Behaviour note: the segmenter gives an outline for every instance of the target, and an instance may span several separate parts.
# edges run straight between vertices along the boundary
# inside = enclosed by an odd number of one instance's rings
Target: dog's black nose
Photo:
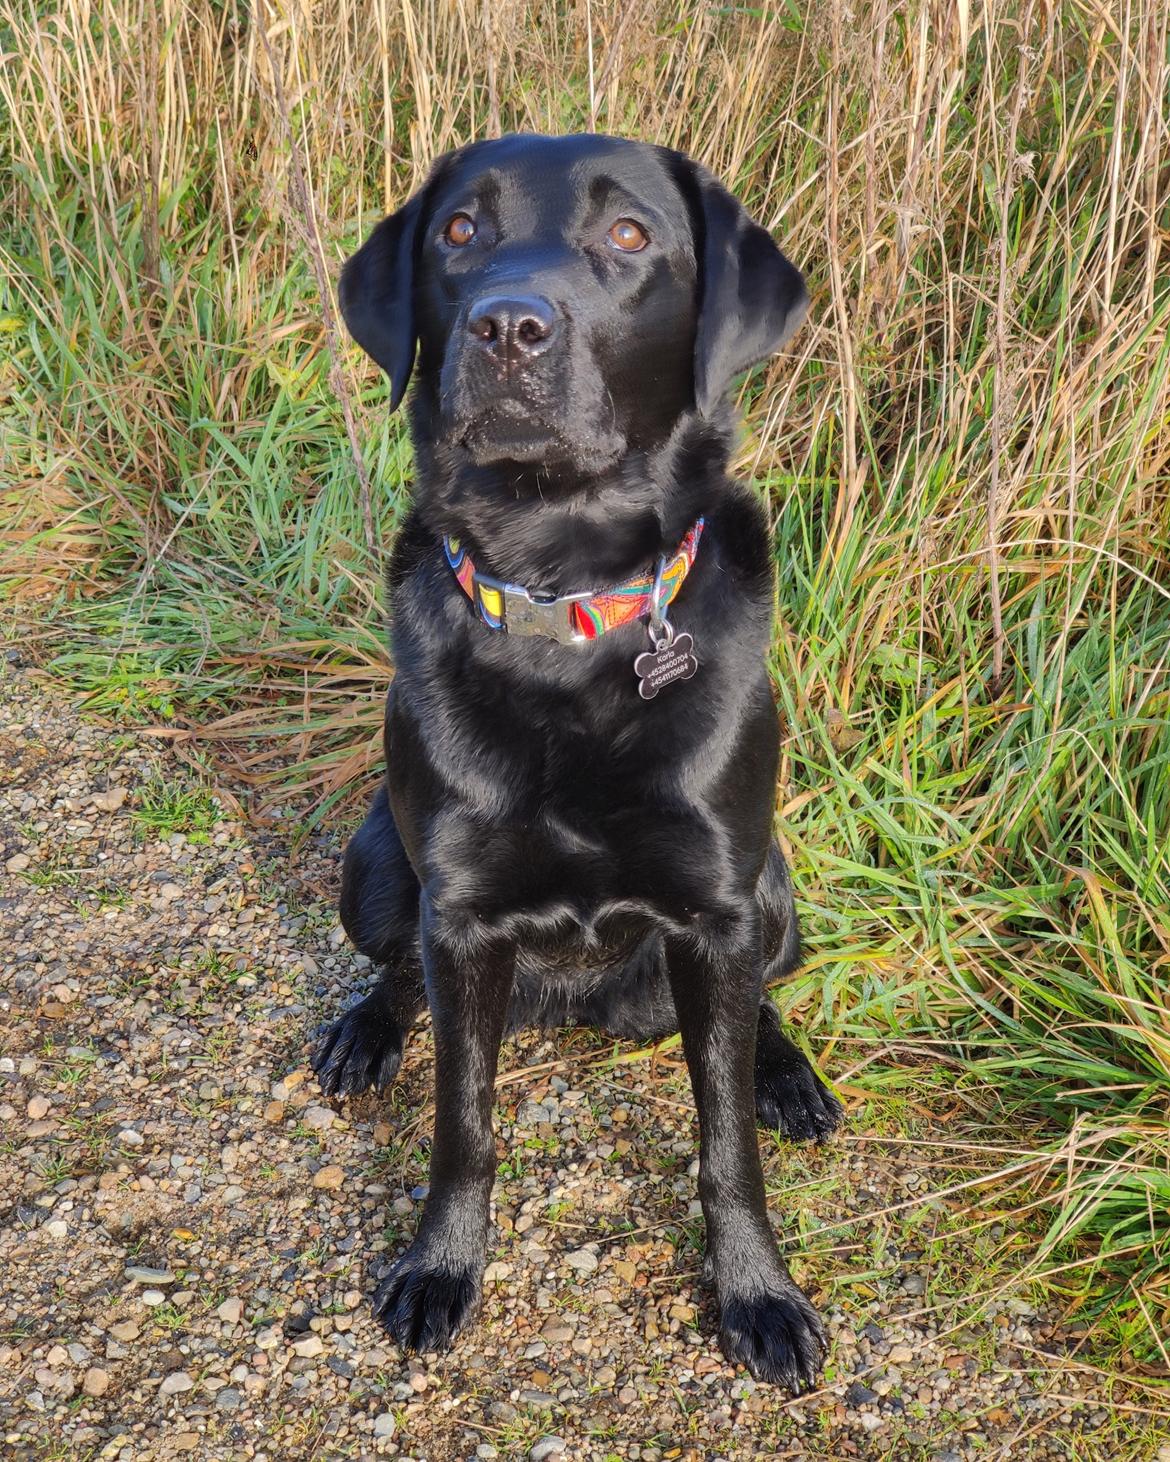
[[[517,364],[544,351],[553,339],[556,323],[556,313],[550,302],[541,296],[487,296],[474,304],[468,318],[468,330],[491,355],[504,362]]]

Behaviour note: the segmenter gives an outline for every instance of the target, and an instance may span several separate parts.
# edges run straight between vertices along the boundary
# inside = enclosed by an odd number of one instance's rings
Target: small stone
[[[375,1417],[373,1427],[374,1435],[381,1439],[387,1439],[394,1436],[397,1425],[395,1418],[390,1412],[384,1412]]]
[[[110,1383],[110,1376],[104,1369],[97,1367],[91,1367],[85,1373],[83,1380],[83,1392],[92,1397],[100,1397],[108,1390]]]
[[[138,1338],[140,1333],[140,1328],[133,1320],[115,1323],[109,1327],[109,1334],[121,1343],[128,1343]]]
[[[918,1297],[926,1294],[927,1282],[925,1276],[918,1274],[909,1274],[902,1281],[902,1291],[908,1295]]]
[[[7,860],[5,865],[6,869],[9,873],[16,874],[20,873],[28,869],[31,863],[31,858],[26,854],[18,853],[13,855]]]
[[[900,1344],[892,1347],[887,1358],[889,1363],[895,1365],[902,1365],[912,1362],[914,1358],[914,1352],[911,1346]]]
[[[97,810],[112,813],[120,809],[127,797],[127,788],[119,786],[114,786],[103,792],[94,793],[90,799],[91,803]]]
[[[877,1393],[860,1382],[854,1382],[847,1389],[844,1397],[847,1406],[854,1408],[873,1403],[879,1400]]]
[[[46,1117],[52,1104],[49,1099],[42,1096],[37,1096],[30,1099],[27,1105],[27,1116],[34,1121],[38,1121]]]
[[[67,1235],[68,1227],[64,1220],[54,1220],[44,1225],[45,1232],[51,1237],[58,1240],[64,1239]]]
[[[540,1439],[532,1448],[530,1452],[530,1462],[546,1462],[546,1459],[563,1456],[566,1450],[566,1442],[558,1436],[550,1435]]]
[[[506,1280],[512,1275],[513,1270],[511,1265],[503,1261],[493,1261],[486,1266],[484,1273],[484,1282],[494,1282]]]
[[[132,1128],[126,1128],[119,1131],[117,1135],[118,1142],[125,1146],[136,1147],[141,1147],[144,1143],[144,1139],[143,1135]]]
[[[320,1337],[315,1334],[310,1334],[294,1342],[292,1348],[297,1355],[303,1358],[318,1356],[323,1353],[324,1346]]]
[[[217,1308],[217,1316],[226,1323],[232,1325],[239,1323],[243,1313],[243,1302],[237,1297],[230,1297],[222,1302]]]
[[[321,1106],[309,1106],[304,1109],[300,1119],[303,1124],[312,1130],[325,1131],[332,1127],[337,1121],[337,1115],[329,1108]]]
[[[860,1414],[859,1420],[861,1425],[865,1431],[870,1432],[875,1431],[884,1425],[884,1417],[878,1413],[872,1412],[865,1412]]]
[[[168,1396],[190,1391],[194,1386],[194,1381],[186,1371],[176,1371],[165,1377],[159,1388],[159,1395]]]
[[[597,1256],[587,1249],[581,1249],[567,1254],[565,1261],[569,1266],[583,1273],[590,1273],[598,1267],[599,1262]]]
[[[345,1180],[345,1169],[338,1164],[331,1164],[320,1169],[313,1177],[313,1186],[318,1189],[331,1190],[337,1190],[342,1186]]]
[[[278,1100],[272,1100],[265,1106],[263,1114],[265,1122],[276,1125],[282,1122],[285,1114],[285,1108],[284,1103]]]
[[[145,1266],[131,1265],[126,1267],[124,1272],[127,1279],[134,1283],[153,1285],[174,1283],[175,1276],[170,1270]]]
[[[176,1451],[189,1452],[196,1450],[200,1439],[198,1433],[191,1431],[185,1431],[175,1434],[171,1439],[171,1445]]]
[[[142,1303],[147,1306],[153,1308],[159,1306],[165,1302],[166,1297],[163,1291],[155,1289],[147,1289],[142,1292],[141,1297]]]

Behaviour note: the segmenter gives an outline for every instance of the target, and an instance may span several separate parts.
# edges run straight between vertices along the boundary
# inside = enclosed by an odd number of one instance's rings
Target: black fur
[[[804,315],[801,276],[716,179],[676,152],[611,138],[522,136],[475,144],[440,160],[420,193],[380,226],[344,269],[341,298],[349,329],[390,374],[395,405],[415,375],[410,411],[417,466],[415,501],[395,546],[389,573],[396,674],[386,707],[386,781],[346,855],[340,911],[354,943],[382,967],[378,989],[328,1030],[313,1058],[324,1092],[337,1096],[388,1085],[425,998],[436,1028],[437,1110],[428,1202],[415,1242],[377,1290],[375,1311],[404,1347],[441,1348],[468,1322],[479,1300],[495,1161],[491,1114],[499,1040],[509,1028],[584,1024],[643,1041],[680,1029],[700,1113],[702,1199],[725,1352],[757,1375],[797,1390],[814,1382],[825,1341],[814,1311],[786,1273],[767,1216],[754,1117],[794,1138],[826,1138],[842,1109],[782,1031],[765,987],[795,967],[800,942],[787,870],[771,834],[779,732],[764,661],[772,616],[771,552],[765,515],[752,495],[725,475],[734,426],[726,395],[734,375],[776,349]],[[475,617],[440,548],[445,533],[467,544],[481,572],[554,593],[612,586],[672,552],[700,513],[707,521],[696,560],[669,618],[694,637],[699,673],[643,702],[631,666],[649,642],[641,622],[578,646],[493,631]],[[609,236],[616,219],[632,219],[650,240],[640,252],[622,252]]]

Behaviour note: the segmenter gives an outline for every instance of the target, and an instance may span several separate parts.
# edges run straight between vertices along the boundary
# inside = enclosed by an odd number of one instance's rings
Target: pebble
[[[183,1393],[193,1389],[194,1381],[186,1371],[177,1371],[171,1373],[164,1378],[159,1387],[159,1395],[168,1396]]]
[[[110,1377],[107,1371],[98,1367],[90,1367],[85,1373],[83,1380],[83,1392],[92,1397],[100,1397],[109,1389]]]
[[[908,1295],[915,1297],[925,1295],[927,1288],[927,1280],[924,1275],[911,1273],[902,1280],[902,1290]]]
[[[392,1438],[396,1432],[397,1424],[394,1416],[388,1412],[383,1412],[376,1416],[373,1423],[374,1435],[381,1439]]]
[[[156,1289],[147,1289],[142,1292],[140,1297],[144,1305],[153,1308],[163,1304],[166,1300],[166,1296],[164,1292]]]
[[[51,1101],[43,1096],[37,1096],[30,1099],[26,1107],[27,1116],[34,1121],[38,1121],[46,1117],[51,1107]]]
[[[237,1297],[230,1297],[222,1302],[217,1308],[216,1313],[221,1320],[230,1325],[238,1324],[243,1314],[243,1301]]]
[[[155,1286],[161,1284],[169,1284],[174,1282],[175,1276],[170,1270],[162,1268],[155,1268],[147,1266],[131,1265],[125,1268],[124,1273],[126,1278],[134,1283]]]
[[[136,1322],[130,1320],[112,1324],[109,1328],[110,1335],[120,1342],[128,1343],[138,1338],[140,1329]]]
[[[31,859],[28,854],[18,853],[8,858],[5,865],[7,871],[12,874],[17,874],[25,871],[31,866]]]
[[[337,1121],[337,1115],[332,1109],[317,1105],[305,1107],[300,1117],[302,1124],[312,1130],[325,1131],[334,1126]]]
[[[588,1249],[580,1249],[566,1254],[565,1261],[570,1267],[587,1274],[597,1269],[599,1261],[596,1255]]]
[[[345,1181],[345,1169],[339,1165],[333,1164],[322,1167],[314,1175],[312,1181],[314,1188],[324,1190],[333,1191],[341,1188]]]
[[[324,1346],[320,1337],[314,1333],[294,1342],[292,1348],[297,1355],[303,1358],[318,1356],[324,1352]]]
[[[566,1450],[566,1443],[560,1436],[550,1435],[542,1438],[532,1447],[529,1454],[530,1462],[546,1462],[546,1459],[563,1456]]]

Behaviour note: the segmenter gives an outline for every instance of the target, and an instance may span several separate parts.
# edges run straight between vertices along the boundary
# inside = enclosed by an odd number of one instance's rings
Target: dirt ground
[[[305,1059],[311,1034],[371,976],[345,942],[333,914],[341,833],[316,834],[292,860],[280,831],[244,826],[154,739],[84,720],[16,669],[0,678],[0,1432],[12,1458],[315,1458],[830,1459],[1170,1459],[1165,1394],[1094,1367],[1094,1333],[1069,1323],[1032,1277],[1034,1236],[992,1176],[1027,1156],[1026,1134],[995,1131],[930,1072],[908,1075],[891,1096],[845,1081],[850,1120],[843,1136],[824,1149],[790,1147],[762,1133],[773,1218],[834,1339],[822,1389],[795,1402],[726,1365],[716,1347],[711,1297],[700,1288],[695,1121],[685,1071],[674,1048],[651,1055],[580,1032],[510,1042],[500,1076],[494,1248],[481,1320],[446,1357],[404,1358],[368,1314],[367,1296],[385,1263],[410,1240],[425,1191],[431,1066],[430,1034],[417,1031],[393,1093],[340,1106],[321,1099]]]

